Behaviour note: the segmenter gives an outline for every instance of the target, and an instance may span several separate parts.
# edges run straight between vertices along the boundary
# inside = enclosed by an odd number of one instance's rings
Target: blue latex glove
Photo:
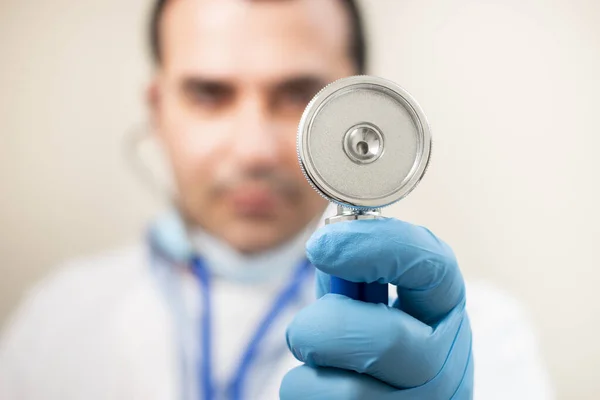
[[[428,230],[394,219],[380,219],[345,222],[329,225],[317,231],[307,243],[307,256],[317,269],[317,289],[319,300],[301,311],[287,329],[287,343],[294,356],[305,364],[290,371],[283,380],[279,397],[284,400],[352,400],[357,399],[424,400],[473,399],[473,362],[471,350],[471,330],[465,308],[465,292],[464,283],[452,250]],[[398,300],[391,306],[361,302],[339,295],[328,293],[330,274],[354,282],[390,283],[397,286]]]

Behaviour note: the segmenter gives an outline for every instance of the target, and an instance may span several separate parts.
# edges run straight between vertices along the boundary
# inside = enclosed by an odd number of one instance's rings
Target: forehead
[[[172,0],[166,8],[161,23],[161,37],[163,61],[163,68],[171,72],[187,74],[200,73],[217,77],[238,77],[251,76],[276,77],[283,74],[304,73],[314,73],[327,74],[349,60],[349,24],[347,15],[340,0],[274,0],[260,1],[238,0]]]

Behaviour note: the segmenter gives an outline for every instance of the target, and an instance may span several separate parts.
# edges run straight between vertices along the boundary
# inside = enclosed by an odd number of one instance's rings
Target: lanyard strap
[[[209,275],[204,267],[202,259],[196,256],[192,261],[192,270],[200,283],[201,289],[201,294],[203,305],[203,312],[200,320],[202,336],[201,345],[200,373],[199,380],[202,384],[203,394],[203,400],[212,400],[214,396],[214,391],[212,373],[212,347],[211,343],[212,331],[212,318],[211,313],[212,307],[209,292],[210,280]]]
[[[229,388],[232,400],[241,400],[245,382],[250,368],[257,355],[259,347],[273,323],[284,310],[297,298],[304,279],[311,270],[309,261],[304,259],[297,267],[290,282],[278,295],[272,307],[264,316],[253,335],[245,351]],[[215,393],[214,383],[212,375],[212,324],[210,290],[210,276],[205,267],[202,258],[194,257],[191,264],[191,269],[198,280],[202,291],[203,311],[201,318],[201,346],[202,354],[199,363],[200,371],[199,382],[202,386],[198,392],[203,394],[203,400],[213,400]]]

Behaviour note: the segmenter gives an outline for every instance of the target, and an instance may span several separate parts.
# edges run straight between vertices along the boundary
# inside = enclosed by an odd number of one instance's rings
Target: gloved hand
[[[317,269],[317,289],[319,300],[301,311],[287,329],[287,343],[294,356],[305,364],[290,371],[283,379],[280,390],[281,400],[376,400],[458,400],[473,399],[473,359],[471,351],[471,330],[465,308],[465,292],[464,283],[452,250],[428,230],[394,219],[380,219],[335,223],[318,230],[307,243],[307,256]],[[389,283],[397,286],[398,300],[391,306],[361,302],[339,295],[328,293],[330,274],[350,281]]]

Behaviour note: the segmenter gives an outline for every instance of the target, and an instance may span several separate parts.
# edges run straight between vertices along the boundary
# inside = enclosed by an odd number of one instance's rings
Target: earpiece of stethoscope
[[[337,214],[327,219],[327,224],[351,220],[382,218],[380,209],[398,201],[410,193],[420,181],[426,170],[431,156],[431,133],[424,114],[417,102],[403,89],[393,82],[373,76],[355,76],[336,81],[322,89],[307,106],[299,125],[297,141],[297,148],[300,165],[308,182],[326,199],[338,205]],[[332,276],[331,291],[362,301],[388,304],[388,285],[375,283],[369,284],[349,282]]]

